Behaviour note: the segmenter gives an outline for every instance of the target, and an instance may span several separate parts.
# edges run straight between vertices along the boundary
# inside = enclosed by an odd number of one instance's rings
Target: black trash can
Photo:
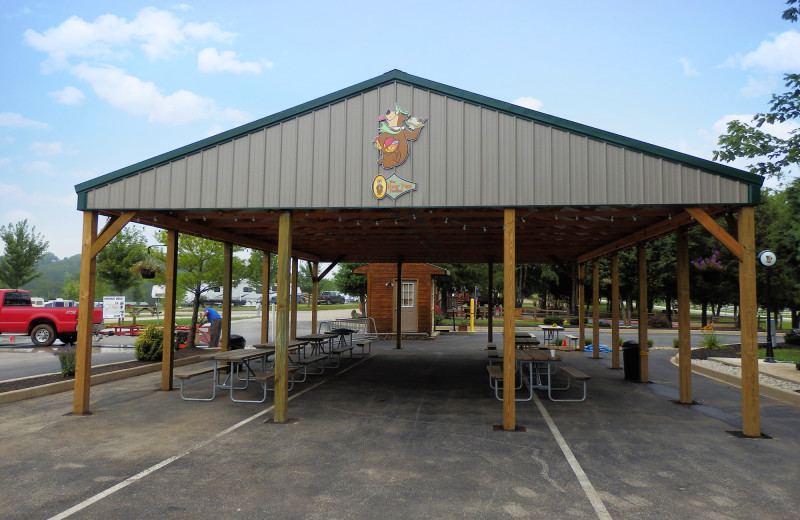
[[[640,364],[639,345],[637,341],[630,340],[623,343],[622,348],[624,371],[624,376],[625,380],[640,381]]]
[[[229,350],[240,349],[244,349],[246,344],[244,336],[232,334],[229,340]]]

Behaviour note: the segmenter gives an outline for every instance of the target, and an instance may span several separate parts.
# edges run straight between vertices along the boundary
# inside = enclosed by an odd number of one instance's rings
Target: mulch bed
[[[36,376],[16,380],[0,382],[0,393],[23,389],[42,385],[70,380],[74,380],[74,377],[63,377],[59,374],[54,374],[50,375]],[[131,361],[102,366],[92,367],[91,375],[95,375],[159,363],[161,362],[135,361]],[[174,352],[174,358],[177,359],[204,353],[204,349],[182,349]]]
[[[725,345],[718,349],[713,349],[701,348],[692,350],[692,359],[704,360],[710,357],[729,358],[737,358],[741,357],[741,344],[732,344],[730,345]],[[775,348],[800,350],[800,346],[783,342],[778,342]],[[766,348],[769,344],[765,342],[757,344],[759,348]]]

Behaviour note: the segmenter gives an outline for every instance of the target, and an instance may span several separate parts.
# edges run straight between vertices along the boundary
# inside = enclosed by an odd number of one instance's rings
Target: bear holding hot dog
[[[379,124],[379,135],[373,141],[376,147],[381,152],[381,158],[376,162],[386,169],[391,169],[403,163],[408,155],[408,141],[416,140],[428,118],[421,118],[409,117],[409,113],[403,110],[396,104],[394,110],[390,109],[383,115],[378,118]]]

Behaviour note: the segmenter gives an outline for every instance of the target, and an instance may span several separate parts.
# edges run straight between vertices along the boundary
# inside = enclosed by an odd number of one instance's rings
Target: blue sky
[[[727,120],[766,111],[771,92],[783,92],[782,74],[800,71],[800,25],[783,21],[784,0],[697,0],[602,2],[502,1],[307,2],[297,1],[159,3],[132,1],[0,1],[0,61],[3,65],[0,99],[0,225],[27,219],[50,243],[50,251],[60,257],[80,253],[81,225],[74,185],[395,69],[661,146],[709,159]],[[773,129],[784,135],[792,126]]]

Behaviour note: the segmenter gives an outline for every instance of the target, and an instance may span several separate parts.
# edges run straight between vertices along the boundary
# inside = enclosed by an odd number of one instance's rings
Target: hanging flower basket
[[[151,279],[155,278],[156,274],[162,271],[162,268],[151,260],[147,259],[136,263],[131,268],[131,272],[135,273],[139,273],[143,279]]]

